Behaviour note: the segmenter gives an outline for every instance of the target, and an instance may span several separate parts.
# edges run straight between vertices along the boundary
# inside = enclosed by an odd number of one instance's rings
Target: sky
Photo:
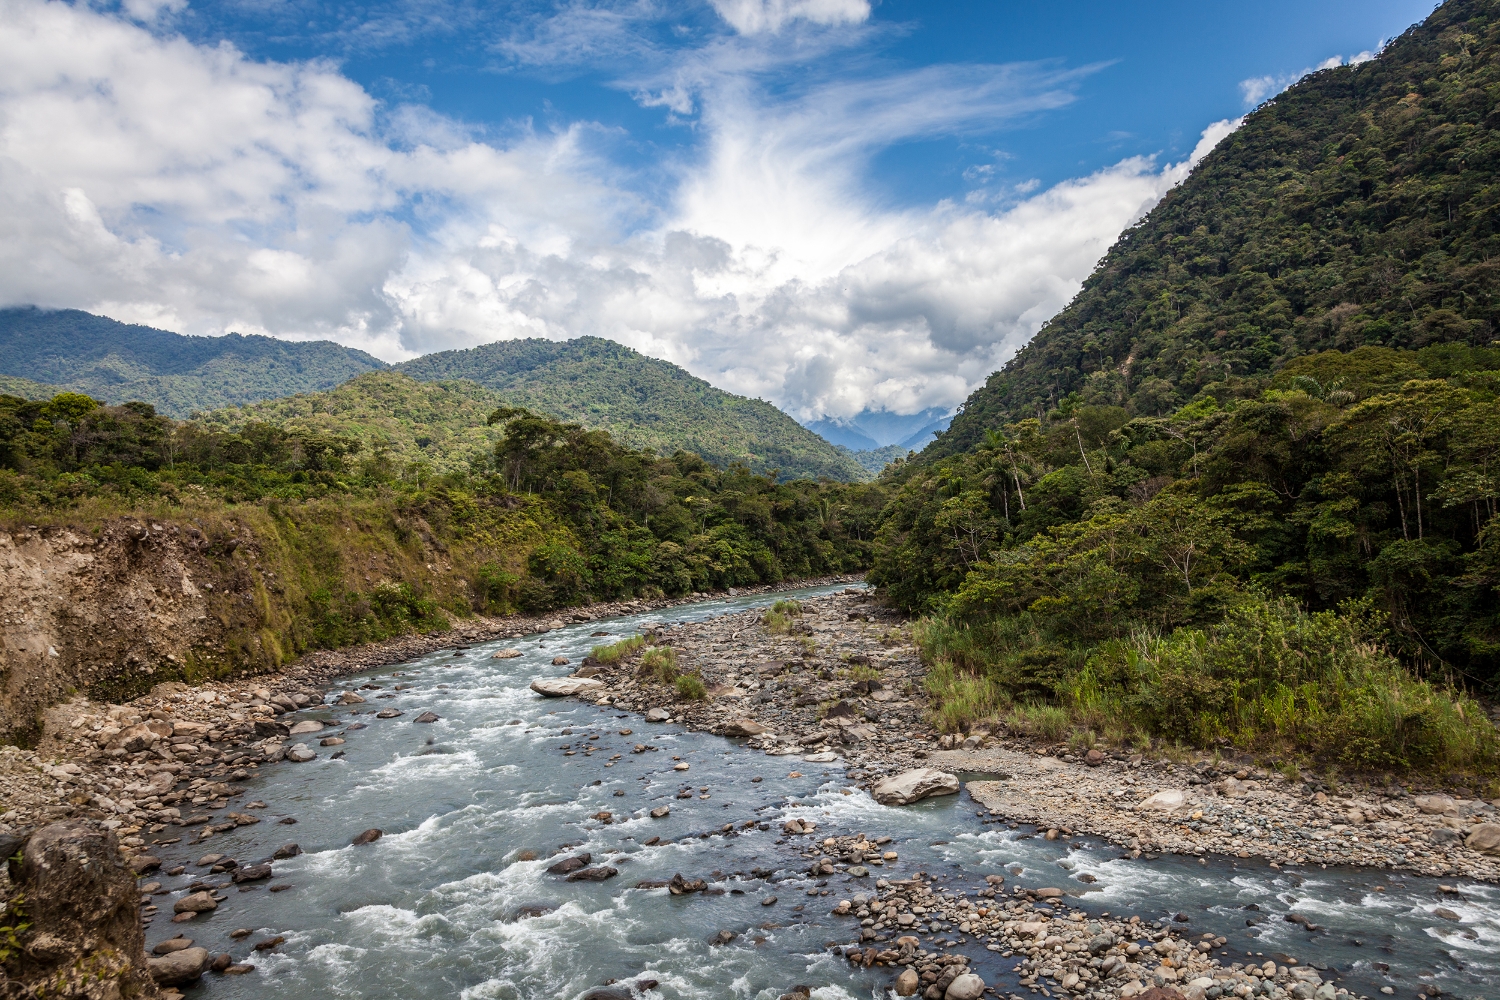
[[[341,342],[390,361],[509,338],[603,336],[676,363],[725,390],[770,400],[804,421],[951,410],[1069,301],[1106,249],[1255,106],[1315,68],[1365,60],[1433,8],[1431,0],[1264,0],[1260,2],[745,0],[579,2],[238,0],[0,0],[0,303],[71,307],[190,334],[254,333]]]

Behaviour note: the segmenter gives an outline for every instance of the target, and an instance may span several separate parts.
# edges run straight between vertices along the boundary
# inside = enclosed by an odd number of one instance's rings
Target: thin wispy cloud
[[[1296,83],[1304,77],[1315,72],[1347,65],[1355,66],[1374,60],[1384,46],[1384,42],[1374,49],[1362,51],[1347,58],[1341,55],[1332,56],[1313,67],[1307,67],[1299,72],[1277,75],[1267,75],[1250,78],[1240,81],[1239,85],[1245,109],[1253,109]]]

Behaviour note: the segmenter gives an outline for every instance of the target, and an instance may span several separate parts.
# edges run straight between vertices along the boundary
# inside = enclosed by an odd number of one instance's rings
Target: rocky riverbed
[[[702,701],[684,702],[670,686],[641,671],[642,650],[618,665],[586,667],[578,673],[598,682],[580,696],[624,708],[655,709],[690,727],[746,738],[768,753],[812,760],[844,759],[866,789],[884,777],[922,765],[981,778],[967,782],[968,792],[996,818],[1060,832],[1101,835],[1133,852],[1258,857],[1280,864],[1351,864],[1500,881],[1500,803],[1410,785],[1346,782],[1336,787],[1258,766],[1251,756],[1185,755],[1177,761],[1098,749],[1085,753],[979,731],[957,737],[940,734],[927,723],[922,668],[907,622],[855,588],[840,594],[806,601],[789,628],[774,633],[759,610],[650,632],[654,643],[674,649],[679,671],[701,674],[708,694]]]
[[[1471,878],[1495,878],[1494,858],[1466,847],[1493,817],[1493,803],[1420,795],[1428,789],[1312,786],[1234,759],[1172,762],[1098,753],[1092,758],[975,733],[958,745],[926,725],[921,666],[906,622],[853,589],[803,600],[800,612],[768,621],[763,608],[675,622],[669,605],[645,628],[656,646],[675,650],[676,671],[702,677],[706,697],[694,701],[641,669],[644,648],[611,665],[553,656],[553,678],[574,669],[588,705],[612,715],[741,738],[751,754],[785,759],[789,780],[833,765],[845,777],[833,794],[852,798],[916,767],[964,777],[979,827],[1059,842],[1091,835],[1109,839],[1127,859],[1164,854],[1268,858],[1275,864],[1363,863]],[[144,926],[172,920],[173,936],[152,935],[156,977],[169,989],[194,981],[208,967],[223,974],[248,973],[280,952],[286,935],[246,927],[239,960],[194,941],[194,928],[238,892],[259,888],[300,849],[261,858],[218,847],[263,824],[297,840],[296,815],[263,780],[266,766],[338,758],[371,727],[442,720],[405,706],[403,670],[339,686],[339,677],[442,652],[455,667],[480,655],[474,644],[514,638],[535,658],[550,631],[647,609],[639,604],[593,608],[545,620],[468,623],[451,633],[306,658],[277,676],[195,687],[165,685],[124,707],[73,701],[51,711],[37,751],[0,750],[0,835],[21,833],[51,820],[79,819],[114,832],[141,882],[140,911]],[[806,864],[795,891],[828,898],[829,918],[848,932],[828,946],[859,969],[887,969],[897,994],[958,999],[976,986],[993,994],[1009,976],[1015,989],[1109,999],[1167,986],[1193,999],[1258,995],[1328,1000],[1344,989],[1290,955],[1229,954],[1222,939],[1164,921],[1107,915],[1077,902],[1094,876],[1076,871],[1056,889],[995,869],[977,888],[952,885],[912,869],[906,848],[878,829],[824,836],[827,810],[805,796],[791,796],[771,836]],[[653,750],[650,726],[636,735],[626,721],[617,741],[593,724],[576,739],[548,744],[560,759],[614,752],[605,768],[628,752]],[[694,787],[682,784],[698,806],[715,805],[737,789]],[[671,808],[639,806],[613,820],[667,816]],[[829,879],[874,886],[839,899]],[[691,835],[728,841],[744,823]],[[789,875],[724,874],[723,878],[765,879],[769,889]],[[608,811],[594,814],[591,830],[608,829]],[[700,891],[724,892],[717,871]],[[612,852],[612,876],[631,855]],[[643,847],[668,840],[627,836]]]

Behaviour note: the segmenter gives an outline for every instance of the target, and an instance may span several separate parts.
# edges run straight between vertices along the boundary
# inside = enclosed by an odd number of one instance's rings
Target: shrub
[[[677,657],[675,648],[668,646],[657,646],[646,651],[642,658],[638,672],[641,676],[655,679],[666,684],[674,683],[678,676],[676,671]]]
[[[707,695],[707,689],[701,677],[696,674],[686,673],[677,676],[675,682],[676,691],[679,697],[685,700],[703,700]]]
[[[601,664],[614,664],[647,644],[644,636],[637,635],[612,644],[593,647],[590,655]]]

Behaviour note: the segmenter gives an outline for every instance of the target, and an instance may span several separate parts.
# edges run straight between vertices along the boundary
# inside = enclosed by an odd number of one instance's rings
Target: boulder
[[[129,863],[130,868],[137,874],[141,874],[158,869],[161,865],[160,859],[150,855],[141,854],[135,857]]]
[[[734,737],[748,737],[760,735],[768,731],[766,727],[748,718],[732,719],[725,724],[722,730],[724,735]]]
[[[507,659],[520,657],[524,654],[519,650],[511,648],[507,648],[498,651],[491,656],[491,658],[498,659]]]
[[[351,842],[351,845],[356,846],[365,845],[375,842],[383,837],[383,830],[376,828],[372,828],[366,830],[355,836]]]
[[[188,895],[176,901],[173,908],[175,913],[199,913],[212,911],[217,908],[218,904],[209,891],[199,891]]]
[[[567,657],[559,655],[554,657],[551,662],[554,666],[570,665],[570,661]]]
[[[920,983],[919,976],[915,970],[908,968],[897,976],[894,985],[895,994],[900,997],[909,997],[916,994]]]
[[[317,754],[305,746],[299,744],[286,751],[285,759],[290,761],[299,763],[308,762],[316,758]]]
[[[981,977],[973,973],[964,973],[954,978],[947,988],[944,994],[944,1000],[978,1000],[983,995],[986,985]]]
[[[317,720],[304,720],[296,723],[290,727],[289,735],[295,736],[318,732],[325,728],[325,724],[321,721]]]
[[[530,689],[546,697],[563,697],[604,688],[603,683],[593,678],[564,677],[562,678],[540,678],[531,682]]]
[[[1416,796],[1414,801],[1420,811],[1425,814],[1440,815],[1457,815],[1456,803],[1450,796],[1443,794],[1428,795]]]
[[[560,875],[566,875],[585,867],[591,862],[591,855],[588,851],[578,855],[563,859],[549,866],[546,870],[549,874]]]
[[[1096,767],[1100,766],[1108,759],[1105,753],[1097,749],[1090,749],[1085,757],[1085,763],[1091,767]]]
[[[708,887],[703,879],[685,879],[680,873],[676,873],[669,882],[667,886],[671,895],[682,895],[705,891]]]
[[[235,870],[232,876],[232,882],[241,883],[255,881],[270,878],[273,873],[271,863],[262,863],[254,865],[244,866]]]
[[[414,720],[415,723],[429,724],[440,720],[440,716],[435,713],[430,711],[425,711]]]
[[[272,857],[277,860],[284,859],[288,859],[299,855],[304,852],[297,843],[287,843],[276,849]]]
[[[650,810],[650,817],[656,819],[663,818],[669,815],[671,810],[669,805],[663,805]]]
[[[385,709],[376,713],[375,717],[378,719],[390,719],[399,717],[403,715],[401,711],[394,709]]]
[[[603,881],[618,875],[618,869],[607,865],[603,865],[579,869],[566,876],[566,881],[570,882],[583,881]]]
[[[180,936],[159,943],[151,950],[154,955],[161,956],[193,947],[193,939]]]
[[[290,729],[285,724],[269,720],[257,720],[254,725],[254,733],[257,738],[286,737],[290,735]]]
[[[955,775],[932,768],[915,768],[881,780],[874,786],[872,793],[877,802],[890,806],[910,804],[930,796],[956,794],[961,786],[959,780]]]
[[[1469,849],[1484,854],[1500,855],[1500,824],[1492,823],[1484,823],[1473,827],[1464,845]]]
[[[1186,803],[1187,799],[1185,792],[1179,789],[1165,789],[1154,794],[1137,804],[1136,809],[1141,810],[1150,810],[1170,812],[1182,807]]]
[[[670,717],[670,713],[665,709],[661,708],[651,708],[644,714],[645,721],[652,723],[663,723],[669,721]]]
[[[828,763],[835,760],[839,757],[835,752],[829,751],[824,751],[813,754],[803,756],[804,762],[821,763]]]
[[[341,705],[349,705],[366,703],[366,699],[354,692],[350,691],[343,692],[336,702]]]
[[[148,964],[150,974],[157,984],[165,986],[189,984],[199,980],[209,960],[209,952],[203,947],[190,947],[163,956],[150,958]]]

